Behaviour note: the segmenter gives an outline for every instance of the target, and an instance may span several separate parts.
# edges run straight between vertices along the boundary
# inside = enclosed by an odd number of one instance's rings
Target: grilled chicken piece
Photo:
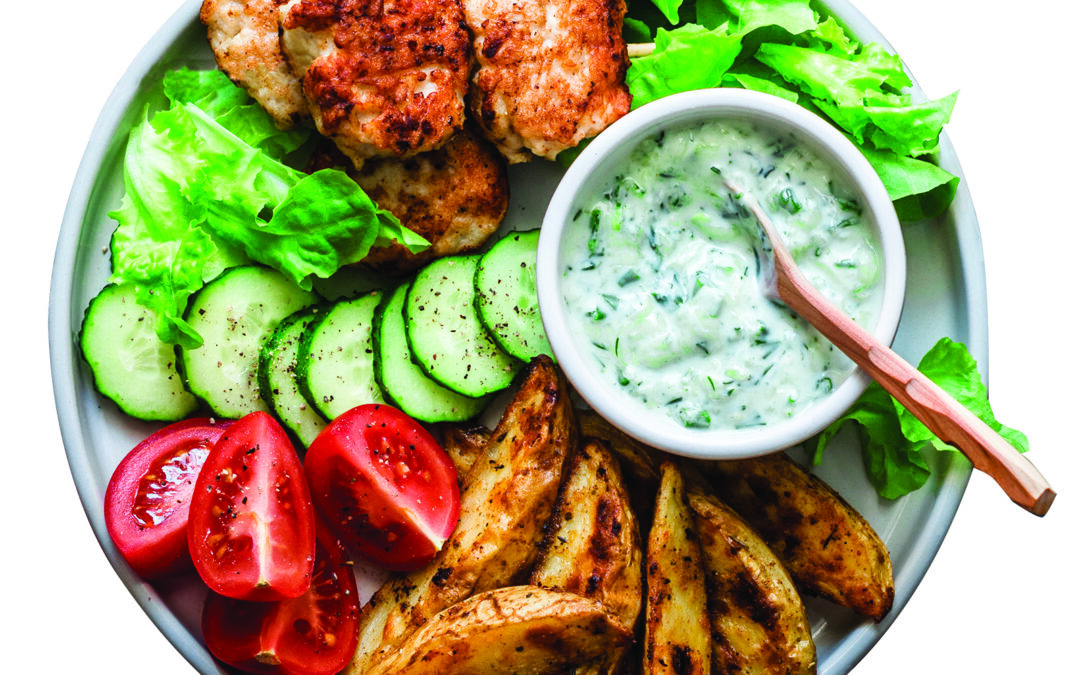
[[[244,88],[271,116],[278,127],[284,129],[292,127],[308,116],[308,110],[299,79],[292,71],[282,52],[279,37],[278,10],[285,0],[204,0],[199,19],[208,27],[208,41],[219,66],[233,82]]]
[[[404,226],[426,238],[433,245],[418,254],[411,254],[401,245],[372,248],[364,262],[382,273],[400,275],[414,270],[434,258],[473,251],[481,246],[495,232],[506,213],[509,199],[508,181],[505,162],[491,146],[466,127],[440,149],[404,159],[369,160],[360,170],[348,170],[349,174],[378,205],[396,215]],[[337,153],[324,151],[315,158],[309,168],[343,167],[348,161]]]
[[[626,8],[624,0],[556,0],[524,3],[511,0],[463,0],[466,21],[474,36],[474,49],[479,65],[470,87],[470,108],[474,118],[511,163],[526,161],[534,154],[551,159],[561,151],[595,135],[629,111],[631,98],[624,80],[629,61],[621,30]]]
[[[469,39],[458,0],[290,0],[281,8],[282,46],[295,72],[302,75],[303,90],[319,132],[331,138],[359,169],[367,158],[395,156],[401,157],[435,149],[448,140],[464,121],[464,99],[470,66]]]

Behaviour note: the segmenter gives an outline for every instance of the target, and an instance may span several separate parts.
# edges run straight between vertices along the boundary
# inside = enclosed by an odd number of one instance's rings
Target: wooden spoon
[[[1034,465],[999,434],[928,378],[848,317],[814,288],[800,271],[771,221],[755,198],[727,179],[725,185],[739,197],[756,218],[773,249],[773,276],[768,291],[805,319],[865,371],[941,440],[959,449],[976,468],[992,477],[1015,503],[1038,516],[1046,515],[1056,495]]]

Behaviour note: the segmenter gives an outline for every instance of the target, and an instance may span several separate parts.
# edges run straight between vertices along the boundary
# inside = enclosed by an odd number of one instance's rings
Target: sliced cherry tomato
[[[325,428],[310,446],[305,457],[304,466],[316,509],[334,533],[359,554],[388,569],[403,571],[417,569],[432,559],[456,526],[459,513],[459,495],[455,469],[450,458],[422,426],[403,412],[385,405],[367,404],[346,411]]]
[[[229,425],[231,421],[199,418],[174,423],[148,437],[129,452],[116,468],[107,487],[105,501],[106,526],[112,540],[121,554],[136,573],[145,578],[154,578],[178,571],[190,565],[187,537],[189,507],[196,479],[211,447]]]
[[[263,603],[234,600],[211,592],[205,605],[202,617],[203,636],[211,653],[224,662],[251,673],[286,673],[292,675],[332,675],[345,667],[353,656],[359,639],[359,618],[360,608],[355,578],[339,541],[321,523],[316,525],[317,543],[311,587],[298,598],[277,602]]]
[[[264,412],[254,412],[236,421],[212,448],[197,479],[192,499],[188,533],[191,556],[201,577],[214,592],[236,599],[267,601],[296,597],[308,590],[315,552],[314,514],[300,461],[286,433],[274,419]]]

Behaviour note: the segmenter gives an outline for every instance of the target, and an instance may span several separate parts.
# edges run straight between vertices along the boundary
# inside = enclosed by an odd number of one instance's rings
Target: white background
[[[1048,516],[1040,520],[1012,505],[985,476],[974,475],[952,528],[922,585],[883,639],[856,669],[855,673],[1057,673],[1075,667],[1078,531],[1077,380],[1074,262],[1080,239],[1076,82],[1079,9],[1064,0],[958,2],[946,0],[859,0],[855,2],[891,41],[931,97],[961,91],[948,133],[961,158],[981,223],[989,288],[991,399],[1000,419],[1030,435],[1033,459],[1061,495]],[[11,3],[5,7],[3,122],[3,227],[10,233],[3,273],[2,390],[6,444],[0,504],[5,621],[4,672],[47,672],[188,673],[191,669],[142,613],[110,568],[83,515],[65,460],[52,398],[46,337],[48,292],[53,252],[67,194],[96,116],[130,60],[180,3],[166,0],[55,0],[49,3]]]

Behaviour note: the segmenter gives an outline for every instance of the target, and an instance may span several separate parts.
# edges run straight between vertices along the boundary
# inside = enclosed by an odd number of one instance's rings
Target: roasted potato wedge
[[[654,491],[660,480],[660,464],[666,456],[663,452],[644,445],[612,425],[592,409],[578,410],[578,419],[582,435],[602,439],[608,442],[611,449],[618,459],[629,482],[642,484],[650,492]]]
[[[645,620],[644,665],[645,673],[670,673],[678,675],[710,674],[712,656],[711,631],[706,603],[706,583],[701,551],[681,472],[674,463],[666,462],[661,466],[661,478],[653,521],[648,540],[647,565],[647,585],[648,595]]]
[[[476,460],[466,477],[461,496],[461,516],[457,527],[435,559],[427,566],[411,574],[392,577],[361,611],[360,642],[349,672],[365,673],[372,664],[395,650],[412,632],[444,609],[476,593],[524,581],[536,560],[544,526],[548,522],[568,460],[577,444],[578,432],[567,384],[548,357],[537,357],[525,369],[518,392],[507,408],[483,454]]]
[[[635,516],[629,504],[629,496],[618,464],[602,441],[587,438],[574,456],[546,534],[541,554],[531,574],[530,583],[546,588],[572,592],[598,601],[630,630],[635,626],[641,609],[642,555],[640,536]]]
[[[830,487],[782,452],[762,457],[720,462],[699,461],[694,464],[707,478],[719,497],[750,524],[783,563],[799,589],[806,593],[822,597],[879,621],[890,611],[894,595],[892,565],[887,548],[867,521]],[[607,440],[631,483],[648,484],[657,480],[659,463],[668,456],[629,437],[592,411],[580,411],[579,419],[583,433]]]
[[[609,650],[626,646],[632,634],[597,602],[572,593],[547,590],[533,586],[511,586],[478,594],[451,606],[431,619],[369,671],[368,675],[431,675],[564,672],[583,662],[597,658]]]
[[[784,564],[800,589],[807,593],[823,597],[879,621],[891,610],[894,596],[892,565],[887,548],[868,522],[830,487],[783,453],[744,460],[704,463],[700,465],[719,496],[748,522]]]
[[[437,433],[443,448],[450,457],[457,471],[459,486],[463,485],[466,476],[477,458],[484,450],[491,436],[491,431],[482,425],[468,426],[450,423],[445,423],[437,426]]]
[[[642,554],[639,528],[618,463],[604,443],[595,439],[585,439],[580,449],[574,455],[546,533],[542,551],[530,578],[530,583],[553,590],[567,591],[596,600],[619,620],[624,628],[632,632],[637,624],[642,602]],[[626,656],[626,649],[611,649],[596,661],[579,667],[576,673],[614,673]]]
[[[816,652],[802,601],[790,577],[780,561],[742,518],[717,498],[690,470],[686,470],[688,497],[699,537],[705,569],[709,616],[712,630],[712,673],[745,675],[806,675],[816,672]]]

